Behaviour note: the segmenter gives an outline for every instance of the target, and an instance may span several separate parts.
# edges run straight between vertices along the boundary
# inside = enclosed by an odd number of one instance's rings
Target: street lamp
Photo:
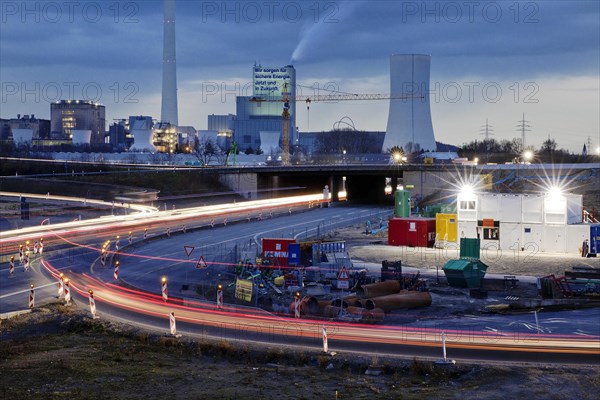
[[[528,164],[533,160],[534,156],[534,154],[532,150],[525,150],[522,155],[522,158],[524,162]]]

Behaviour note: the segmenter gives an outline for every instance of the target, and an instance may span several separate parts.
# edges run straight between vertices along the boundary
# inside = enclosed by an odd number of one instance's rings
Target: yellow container
[[[457,242],[457,214],[449,214],[437,213],[436,216],[436,235],[438,240],[455,243]]]
[[[284,275],[277,277],[274,280],[274,284],[277,286],[283,286],[284,282]]]

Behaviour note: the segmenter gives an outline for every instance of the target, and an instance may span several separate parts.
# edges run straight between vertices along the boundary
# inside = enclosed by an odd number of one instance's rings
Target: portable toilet
[[[410,217],[410,191],[397,189],[394,195],[394,199],[395,203],[394,208],[394,217]]]

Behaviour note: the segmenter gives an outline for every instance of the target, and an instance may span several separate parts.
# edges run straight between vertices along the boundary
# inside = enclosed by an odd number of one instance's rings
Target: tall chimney
[[[164,20],[163,43],[163,68],[162,89],[161,122],[168,122],[173,125],[178,126],[178,120],[177,89],[176,66],[175,21],[175,0],[164,0]]]

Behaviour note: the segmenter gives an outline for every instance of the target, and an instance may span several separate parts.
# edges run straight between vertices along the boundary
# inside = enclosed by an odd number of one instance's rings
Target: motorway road
[[[17,271],[15,278],[7,279],[7,266],[4,262],[0,271],[0,311],[5,312],[26,302],[29,282],[42,289],[35,296],[40,299],[55,295],[57,286],[55,277],[59,270],[70,277],[78,301],[85,303],[88,289],[94,289],[99,315],[108,318],[120,318],[162,332],[167,330],[169,312],[174,311],[177,315],[179,332],[192,336],[210,335],[239,340],[286,343],[314,348],[319,345],[322,321],[297,320],[249,308],[227,307],[216,311],[214,303],[204,303],[193,299],[181,300],[175,294],[184,283],[198,278],[195,269],[196,257],[203,254],[211,265],[208,270],[219,268],[213,262],[235,243],[241,246],[245,243],[252,249],[252,242],[259,237],[313,236],[335,223],[344,224],[343,220],[354,217],[364,220],[373,210],[335,207],[330,209],[313,208],[310,212],[298,213],[271,219],[265,210],[261,216],[250,216],[251,222],[223,225],[225,217],[213,228],[208,227],[212,219],[199,231],[175,234],[175,230],[181,230],[182,220],[173,221],[168,218],[155,223],[149,235],[158,237],[140,244],[142,225],[136,227],[134,244],[130,249],[122,247],[127,243],[126,232],[116,224],[108,231],[100,228],[96,234],[86,230],[54,237],[55,249],[45,250],[45,262],[36,257],[29,272]],[[591,316],[590,326],[560,333],[534,330],[526,323],[516,329],[509,328],[514,321],[500,318],[493,321],[476,317],[460,321],[426,321],[400,326],[379,326],[326,322],[331,349],[348,350],[394,354],[435,356],[440,353],[441,331],[445,332],[450,354],[456,358],[585,363],[600,364],[600,341]],[[100,266],[99,258],[101,244],[111,239],[111,251],[115,251],[116,237],[120,234],[119,260],[121,264],[119,285],[113,285],[112,268]],[[166,303],[159,296],[160,278],[168,274],[171,297]],[[182,245],[191,245],[197,248],[188,261]],[[174,233],[168,239],[164,231],[170,223]],[[123,282],[136,286],[135,291],[123,286]],[[569,323],[557,324],[569,328]]]

